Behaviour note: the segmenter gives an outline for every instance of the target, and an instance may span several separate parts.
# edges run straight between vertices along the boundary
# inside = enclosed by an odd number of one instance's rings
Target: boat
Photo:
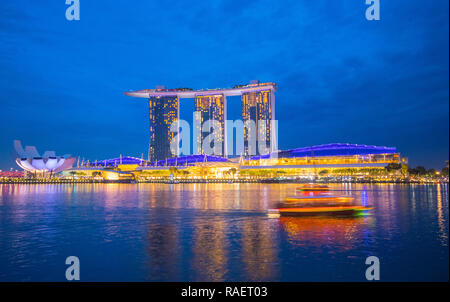
[[[319,206],[297,207],[281,207],[274,209],[267,210],[269,217],[292,216],[308,216],[323,215],[352,216],[365,213],[373,208],[364,206],[357,205],[342,205],[338,206]]]
[[[297,191],[304,192],[325,192],[329,191],[329,187],[326,185],[312,184],[308,184],[297,188]]]
[[[283,203],[279,203],[275,209],[270,209],[268,212],[269,217],[292,216],[303,216],[326,215],[356,215],[364,213],[373,208],[360,205],[354,202],[354,198],[350,196],[340,195],[332,195],[325,192],[318,192],[316,193],[311,193],[301,196],[287,197]]]
[[[299,196],[289,197],[285,199],[286,204],[287,203],[307,203],[316,202],[314,203],[321,202],[338,202],[342,203],[346,202],[350,202],[354,200],[354,198],[349,196],[329,195],[306,195],[304,196]]]

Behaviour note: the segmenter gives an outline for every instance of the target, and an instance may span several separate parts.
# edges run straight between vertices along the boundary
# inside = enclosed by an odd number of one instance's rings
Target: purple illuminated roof
[[[170,158],[166,160],[161,160],[156,162],[152,162],[151,165],[154,166],[184,166],[199,162],[228,162],[227,158],[221,157],[219,156],[205,155],[199,154],[201,155],[190,155],[177,157],[173,158]]]
[[[144,160],[139,158],[124,156],[125,157],[119,158],[121,157],[104,160],[89,163],[89,166],[93,166],[97,165],[100,166],[105,166],[105,164],[108,166],[115,166],[119,164],[124,164],[129,165],[127,164],[134,165],[140,165]]]
[[[329,144],[293,149],[282,151],[277,152],[278,158],[307,157],[334,156],[368,155],[371,154],[388,154],[399,153],[395,147],[382,147],[370,145],[344,144],[342,143],[332,143],[334,144]],[[259,156],[250,157],[250,159],[254,160],[270,158],[270,154]]]
[[[89,163],[89,166],[93,167],[96,166],[112,166],[110,167],[116,166],[120,164],[138,165],[157,166],[184,166],[199,162],[228,162],[227,158],[217,156],[203,155],[189,155],[187,156],[183,156],[171,158],[150,163],[142,159],[133,157],[125,156],[121,158],[120,157],[116,158],[98,161]]]

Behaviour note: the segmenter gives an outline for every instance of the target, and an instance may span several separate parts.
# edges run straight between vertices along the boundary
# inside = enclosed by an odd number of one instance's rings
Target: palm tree
[[[328,170],[321,170],[319,173],[319,175],[323,176],[324,175],[328,174],[329,173]]]
[[[169,170],[175,177],[178,173],[178,169],[175,167],[170,167]]]
[[[181,172],[185,178],[186,178],[186,177],[190,172],[186,170],[185,170],[181,171]]]

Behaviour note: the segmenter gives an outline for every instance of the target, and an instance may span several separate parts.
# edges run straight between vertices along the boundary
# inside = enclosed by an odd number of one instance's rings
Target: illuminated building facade
[[[171,89],[166,89],[162,87],[154,89],[147,89],[127,92],[124,94],[132,97],[145,98],[150,99],[150,136],[149,161],[163,160],[172,156],[169,149],[169,143],[173,135],[167,130],[171,122],[179,118],[179,99],[194,98],[196,110],[201,112],[201,120],[216,119],[222,126],[222,135],[219,141],[223,142],[221,155],[227,156],[227,130],[224,124],[227,119],[227,96],[240,96],[243,107],[243,121],[250,120],[254,120],[257,124],[261,119],[266,126],[254,139],[260,138],[265,141],[267,147],[270,145],[269,151],[276,151],[276,135],[275,131],[271,131],[270,125],[272,120],[275,120],[275,101],[274,92],[277,90],[276,83],[260,83],[257,81],[253,81],[247,85],[237,85],[232,88],[220,89],[209,89],[195,90],[187,88]],[[255,150],[254,154],[250,154],[248,148],[249,140],[254,138],[245,133],[244,140],[246,153],[237,155],[255,155],[266,153]],[[197,142],[197,150],[193,150],[199,153],[205,153],[199,142],[204,138],[203,133]]]
[[[23,178],[24,176],[24,172],[22,171],[0,171],[0,179],[5,178],[5,179],[12,178]]]
[[[214,155],[224,155],[226,150],[225,141],[225,133],[226,129],[225,127],[226,105],[226,97],[222,94],[217,95],[199,95],[195,97],[195,111],[200,113],[200,121],[196,124],[197,138],[197,154],[203,154],[205,153],[202,146],[202,143],[205,137],[205,136],[209,135],[208,132],[202,132],[201,128],[204,123],[209,120],[214,120],[219,122],[221,128],[219,133],[214,139],[214,143],[220,143],[221,145],[220,152]],[[211,148],[215,147],[212,144]]]
[[[271,145],[272,135],[275,133],[271,133],[271,121],[275,119],[275,106],[274,108],[275,99],[273,90],[269,89],[270,90],[262,90],[251,92],[243,93],[241,97],[242,112],[242,116],[244,124],[249,121],[254,121],[256,128],[254,134],[248,127],[244,127],[244,156],[264,154],[272,152]],[[256,143],[256,150],[252,150],[249,147],[249,141],[253,141],[259,142],[257,141],[265,142],[265,150],[260,150],[260,146]],[[249,85],[258,85],[257,83]],[[256,138],[252,136],[256,134]]]
[[[150,139],[148,157],[148,161],[163,160],[174,156],[170,149],[170,143],[174,138],[176,133],[169,130],[173,122],[178,121],[179,115],[179,98],[175,95],[168,95],[166,96],[150,96],[149,101]]]
[[[241,171],[249,171],[254,170],[270,172],[281,172],[285,175],[295,176],[308,175],[343,175],[356,174],[365,175],[369,173],[376,175],[383,171],[388,164],[407,164],[407,159],[402,157],[395,147],[383,147],[366,145],[348,144],[337,143],[278,151],[276,155],[272,154],[251,157],[244,160],[240,167]]]
[[[187,181],[204,180],[223,180],[229,179],[241,181],[280,178],[299,179],[324,178],[344,178],[384,180],[388,178],[395,179],[407,177],[407,158],[402,157],[395,147],[383,147],[366,145],[346,144],[327,144],[316,146],[277,151],[277,156],[265,155],[243,158],[237,158],[229,159],[225,157],[208,155],[188,155],[152,162],[145,161],[139,158],[123,157],[100,161],[72,169],[68,172],[67,176],[72,177],[70,172],[74,171],[82,177],[90,178],[93,174],[100,174],[106,179],[118,179],[131,178],[142,181],[168,179],[172,173],[176,177]],[[398,167],[394,172],[386,168],[393,165]]]
[[[71,155],[57,156],[54,151],[45,151],[41,156],[35,146],[26,146],[24,150],[21,141],[15,139],[14,143],[14,147],[16,152],[16,162],[19,167],[31,174],[37,176],[47,177],[71,168],[75,162],[77,158],[73,158]]]

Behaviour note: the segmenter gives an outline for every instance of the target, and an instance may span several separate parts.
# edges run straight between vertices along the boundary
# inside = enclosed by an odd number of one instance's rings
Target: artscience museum
[[[35,146],[26,146],[24,150],[21,141],[17,140],[14,143],[14,148],[17,155],[16,162],[21,168],[32,175],[44,177],[72,168],[75,162],[76,158],[74,158],[70,155],[58,156],[57,157],[54,151],[45,151],[41,157]]]

